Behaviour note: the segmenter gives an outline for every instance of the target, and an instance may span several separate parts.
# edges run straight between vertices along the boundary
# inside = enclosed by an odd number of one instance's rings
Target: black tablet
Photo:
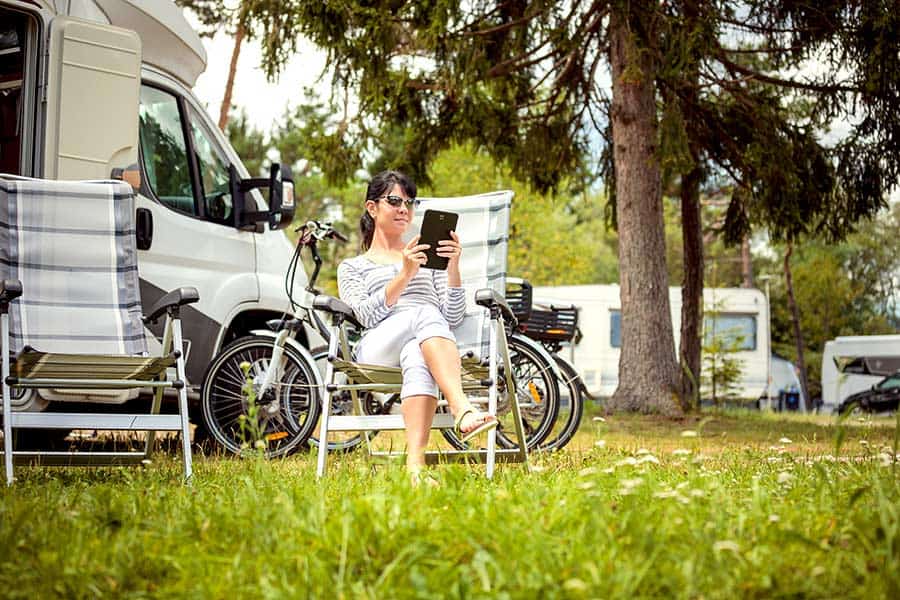
[[[444,240],[452,240],[450,232],[455,231],[458,220],[458,214],[430,209],[425,211],[420,232],[419,244],[429,244],[430,248],[426,252],[427,261],[423,266],[430,269],[445,270],[449,262],[449,258],[437,255],[438,242]]]

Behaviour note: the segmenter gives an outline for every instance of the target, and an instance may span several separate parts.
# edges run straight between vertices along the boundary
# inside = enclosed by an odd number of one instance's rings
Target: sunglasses
[[[398,208],[405,203],[407,209],[410,210],[416,207],[418,207],[421,201],[415,198],[409,198],[405,199],[397,195],[388,195],[375,199],[376,202],[382,199],[386,200],[392,207]]]

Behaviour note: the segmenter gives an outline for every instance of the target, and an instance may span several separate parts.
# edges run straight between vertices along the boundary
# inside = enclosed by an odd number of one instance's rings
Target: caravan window
[[[181,212],[192,214],[196,214],[187,149],[179,104],[175,96],[164,91],[148,86],[142,86],[140,96],[139,126],[141,151],[145,176],[149,187],[159,202]]]
[[[756,330],[756,315],[718,313],[704,316],[704,345],[710,345],[716,337],[727,345],[734,344],[735,350],[744,351],[752,351],[757,349]]]
[[[610,310],[610,346],[613,348],[621,348],[621,311],[616,309],[617,310]]]

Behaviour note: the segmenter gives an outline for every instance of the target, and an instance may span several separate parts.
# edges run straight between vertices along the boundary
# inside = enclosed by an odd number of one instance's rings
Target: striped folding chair
[[[191,453],[179,307],[199,300],[196,288],[181,288],[164,296],[142,320],[135,236],[135,203],[131,186],[120,181],[84,182],[51,181],[0,175],[0,298],[3,410],[4,463],[7,485],[13,482],[13,462],[52,465],[134,464],[148,458],[156,430],[181,432],[185,479],[191,478]],[[14,450],[14,433],[17,428],[148,431],[143,452],[74,452]],[[12,394],[38,394],[45,399],[73,397],[102,399],[106,403],[122,403],[137,388],[154,388],[155,394],[149,414],[38,412],[12,411]],[[143,323],[155,321],[163,316],[167,317],[161,356],[149,356]],[[178,414],[160,414],[164,388],[178,390]]]
[[[490,414],[497,415],[498,401],[501,394],[512,415],[517,447],[497,449],[497,429],[489,431],[486,449],[431,451],[426,454],[427,463],[472,461],[485,463],[487,476],[492,477],[496,462],[525,462],[527,458],[526,442],[506,338],[506,324],[515,325],[515,318],[504,300],[509,223],[512,192],[506,191],[457,198],[422,198],[410,231],[418,231],[426,208],[459,213],[457,228],[462,238],[464,249],[460,265],[463,286],[466,290],[467,310],[463,323],[454,330],[462,358],[463,387],[473,404],[482,405]],[[359,396],[365,392],[388,394],[400,392],[402,374],[399,368],[361,364],[350,361],[348,328],[361,328],[350,307],[336,298],[320,294],[314,301],[315,308],[331,314],[332,322],[323,395],[323,409],[320,421],[317,475],[322,477],[326,471],[327,444],[323,443],[329,432],[403,430],[402,414],[366,415]],[[354,410],[352,415],[332,415],[332,399],[345,392],[350,393]],[[449,411],[441,412],[439,398],[439,411],[432,423],[432,429],[452,429],[454,424]],[[397,457],[403,454],[373,450],[366,434],[366,440],[370,455],[378,457]]]

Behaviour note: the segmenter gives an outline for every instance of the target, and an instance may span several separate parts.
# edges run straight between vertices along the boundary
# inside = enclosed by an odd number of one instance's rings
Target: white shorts
[[[456,339],[443,315],[438,308],[431,305],[424,305],[416,307],[405,308],[389,316],[373,328],[365,332],[355,349],[355,360],[361,363],[401,368],[403,377],[401,393],[401,399],[416,395],[426,395],[437,397],[437,386],[425,362],[420,346],[426,340],[433,337],[446,338],[456,343]]]

